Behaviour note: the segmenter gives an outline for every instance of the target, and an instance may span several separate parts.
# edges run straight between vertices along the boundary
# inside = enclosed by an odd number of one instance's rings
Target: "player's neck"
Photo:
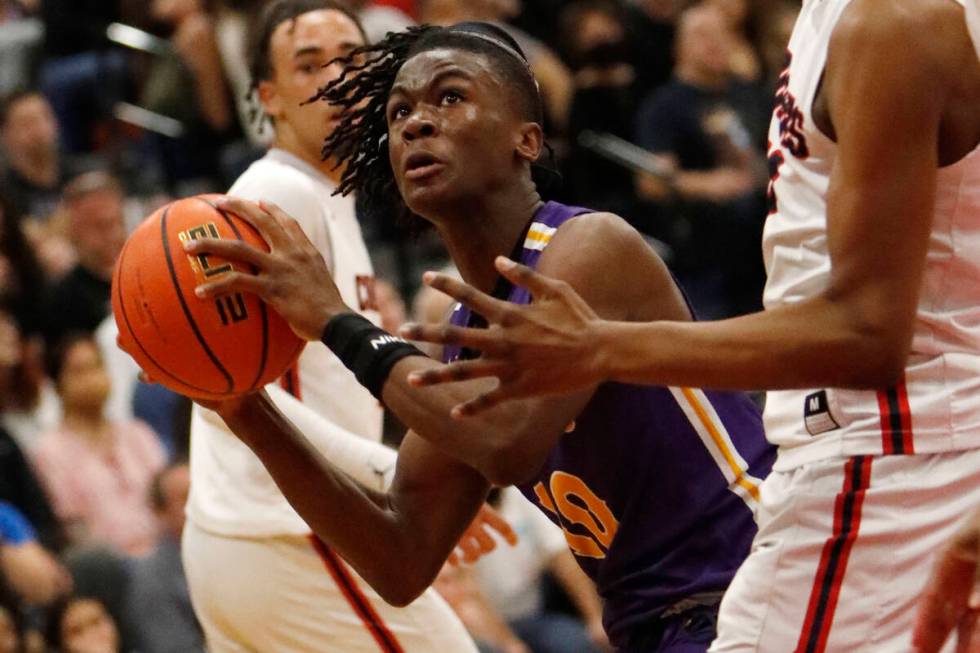
[[[532,184],[515,188],[503,193],[485,196],[472,203],[467,203],[465,213],[454,215],[452,219],[433,221],[439,231],[453,261],[466,281],[472,285],[486,292],[491,292],[499,276],[494,266],[494,260],[498,255],[510,256],[515,245],[541,204],[541,199]]]
[[[333,160],[323,160],[321,151],[314,148],[305,147],[291,130],[278,129],[272,146],[290,153],[316,169],[322,174],[336,183],[339,181],[342,170],[333,168],[335,164]]]

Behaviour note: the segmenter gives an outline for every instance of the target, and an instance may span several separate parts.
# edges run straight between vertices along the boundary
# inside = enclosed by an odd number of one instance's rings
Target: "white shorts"
[[[917,601],[932,567],[934,554],[948,540],[961,521],[980,504],[980,449],[961,452],[902,456],[872,456],[821,461],[784,472],[773,472],[762,485],[758,531],[749,556],[737,573],[721,604],[717,637],[710,649],[711,653],[800,653],[847,652],[902,653],[909,651]]]
[[[238,539],[210,534],[188,521],[183,534],[182,556],[194,609],[204,629],[210,653],[476,653],[476,648],[463,626],[449,607],[431,588],[407,608],[394,608],[383,601],[350,567],[324,546],[319,552],[310,538],[290,537],[259,539]]]

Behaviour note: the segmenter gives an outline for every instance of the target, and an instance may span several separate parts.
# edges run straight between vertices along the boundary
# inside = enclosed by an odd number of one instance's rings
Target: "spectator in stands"
[[[42,359],[43,346],[38,338],[24,338],[12,313],[0,305],[0,425],[9,435],[0,439],[9,439],[11,435],[20,448],[29,449],[35,444],[40,433],[56,426],[60,418],[60,403],[51,383],[45,378]],[[0,486],[4,479],[0,475]]]
[[[48,645],[60,653],[121,653],[119,631],[113,618],[99,599],[85,596],[74,596],[59,604],[50,614],[47,638]]]
[[[517,635],[509,626],[501,614],[489,601],[476,581],[472,568],[447,565],[443,568],[432,585],[439,594],[451,607],[476,643],[480,653],[535,653]]]
[[[53,551],[60,551],[65,542],[64,534],[45,494],[19,444],[4,427],[0,425],[0,500],[12,504],[28,519],[43,545]],[[0,410],[6,418],[11,407],[27,401],[22,396],[30,391],[31,379],[24,379],[23,364],[23,348],[15,326],[10,318],[0,309]]]
[[[8,502],[0,501],[0,578],[18,599],[29,605],[47,605],[70,592],[72,587],[71,577],[61,563],[38,542],[36,533],[26,518],[18,509]]]
[[[150,72],[142,90],[142,105],[151,110],[179,121],[183,125],[184,133],[182,137],[156,139],[170,185],[193,184],[195,189],[222,184],[219,173],[221,149],[238,134],[237,118],[221,58],[216,31],[216,15],[211,2],[204,0],[152,0],[153,16],[173,30],[170,39],[175,54],[158,58]]]
[[[579,144],[576,139],[585,130],[601,133],[609,133],[629,141],[632,137],[632,125],[636,107],[635,89],[636,73],[632,63],[624,12],[615,0],[580,0],[567,5],[561,14],[559,23],[563,41],[563,54],[574,72],[575,89],[569,119],[570,151],[566,166],[565,199],[572,204],[585,206],[622,215],[643,231],[650,233],[640,219],[632,172],[593,153]]]
[[[40,476],[51,497],[56,513],[67,528],[72,542],[77,544],[104,543],[130,555],[147,554],[157,541],[157,525],[145,499],[153,476],[165,464],[165,454],[155,434],[141,422],[112,422],[106,418],[104,410],[109,390],[109,381],[96,345],[89,335],[68,335],[48,351],[46,357],[48,373],[55,382],[64,407],[61,427],[43,436],[34,451],[34,462]]]
[[[41,4],[41,15],[45,32],[43,57],[39,72],[39,85],[45,96],[51,101],[61,127],[61,140],[66,151],[75,154],[90,152],[99,144],[98,126],[107,124],[113,105],[123,96],[128,58],[122,51],[111,48],[106,33],[108,25],[124,18],[120,5],[128,0],[44,0]]]
[[[11,308],[22,332],[28,334],[38,333],[40,329],[41,312],[38,299],[44,296],[46,289],[46,279],[40,263],[32,245],[24,233],[21,216],[8,195],[0,191],[0,303]]]
[[[44,221],[52,215],[60,202],[62,188],[74,171],[73,166],[61,156],[59,142],[59,125],[49,101],[36,90],[18,90],[6,95],[0,102],[0,140],[6,165],[2,178],[3,190],[9,197],[17,214],[36,220]]]
[[[569,550],[562,532],[514,488],[492,491],[490,502],[513,527],[519,536],[515,547],[501,546],[475,563],[480,588],[499,612],[507,618],[509,625],[522,641],[535,653],[593,653],[610,649],[602,626],[600,600],[591,582],[580,569]],[[560,584],[582,615],[581,621],[567,615],[546,610],[542,582],[546,570]]]
[[[628,16],[626,23],[630,31],[630,40],[633,51],[633,61],[637,76],[637,90],[640,97],[651,92],[669,80],[674,66],[674,43],[677,19],[683,4],[680,0],[635,0],[627,6]]]
[[[190,484],[189,470],[186,463],[176,463],[164,469],[155,476],[150,486],[149,501],[162,527],[160,544],[152,555],[137,562],[130,582],[128,607],[131,611],[131,620],[139,625],[139,650],[143,653],[192,653],[204,651],[204,637],[193,611],[187,584],[181,561],[180,540],[185,520],[184,511]]]
[[[113,266],[125,240],[123,188],[115,178],[104,172],[90,172],[79,176],[65,186],[64,203],[68,219],[69,237],[75,249],[78,262],[66,276],[54,285],[47,301],[44,335],[49,345],[71,330],[92,333],[110,312],[110,291]]]
[[[637,186],[642,197],[658,202],[680,201],[680,209],[690,216],[690,237],[684,242],[672,242],[680,260],[679,276],[703,317],[719,318],[757,309],[760,300],[763,274],[759,244],[765,211],[763,191],[767,176],[764,153],[755,146],[747,126],[758,107],[740,105],[730,70],[731,34],[721,13],[715,7],[700,5],[686,11],[680,19],[676,43],[677,63],[673,80],[653,93],[641,106],[637,127],[639,143],[665,160],[675,171],[671,180],[640,174]]]

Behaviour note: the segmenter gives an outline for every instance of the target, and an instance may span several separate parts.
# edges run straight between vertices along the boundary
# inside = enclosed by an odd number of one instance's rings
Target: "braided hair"
[[[421,26],[390,34],[380,42],[359,48],[337,60],[345,66],[342,75],[325,86],[309,101],[324,100],[343,109],[339,123],[324,142],[323,159],[332,158],[343,172],[335,194],[357,193],[366,210],[377,215],[394,214],[405,219],[409,212],[398,192],[389,158],[386,108],[391,89],[401,68],[410,58],[425,51],[442,48],[458,49],[485,55],[513,89],[524,119],[543,124],[543,107],[535,80],[520,46],[502,29],[488,23],[463,23],[450,27]]]

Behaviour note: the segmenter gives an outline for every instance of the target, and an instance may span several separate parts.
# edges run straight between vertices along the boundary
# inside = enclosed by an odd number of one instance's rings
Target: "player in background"
[[[572,392],[604,380],[769,389],[765,418],[768,438],[781,448],[774,471],[763,487],[759,535],[723,602],[715,651],[898,651],[910,648],[916,598],[924,587],[933,555],[980,502],[980,99],[980,66],[968,33],[962,0],[928,0],[911,4],[895,0],[805,0],[789,46],[790,61],[780,80],[770,135],[770,211],[763,242],[769,276],[762,313],[714,323],[649,322],[644,324],[606,321],[568,286],[500,260],[497,267],[511,282],[529,287],[536,302],[518,309],[440,276],[432,282],[486,316],[490,329],[409,328],[406,336],[481,349],[483,358],[421,375],[419,383],[496,376],[500,385],[456,412],[475,415],[510,397]]]
[[[483,501],[491,485],[515,485],[561,528],[582,569],[593,579],[604,602],[604,625],[612,643],[624,651],[704,652],[712,638],[719,598],[748,550],[760,478],[767,473],[774,451],[764,443],[758,410],[744,394],[606,383],[566,397],[516,403],[475,422],[454,422],[448,408],[477,389],[440,388],[420,390],[407,384],[408,373],[442,365],[350,312],[301,228],[280,209],[231,199],[224,206],[255,223],[271,246],[269,254],[231,241],[202,240],[187,249],[192,254],[210,252],[255,266],[256,274],[235,271],[197,290],[201,297],[247,289],[269,301],[305,339],[324,341],[410,429],[401,447],[393,485],[385,493],[354,483],[315,450],[262,393],[214,404],[231,429],[258,454],[295,508],[390,602],[403,605],[428,586],[460,532]],[[433,223],[465,279],[514,302],[528,299],[498,277],[492,265],[495,255],[509,251],[576,286],[611,320],[691,319],[690,310],[663,263],[637,232],[616,216],[540,200],[531,170],[543,148],[541,99],[526,59],[506,32],[486,23],[466,23],[448,28],[421,28],[393,35],[348,59],[350,71],[320,94],[348,108],[325,146],[347,165],[339,188],[389,202]],[[465,324],[479,318],[460,309],[451,318]]]
[[[222,653],[242,651],[369,653],[422,653],[475,652],[475,647],[451,609],[430,589],[403,610],[387,606],[331,549],[312,537],[310,527],[292,510],[258,459],[212,414],[195,405],[191,427],[191,491],[183,540],[183,558],[195,609],[204,628],[211,652]],[[337,172],[319,157],[322,140],[336,124],[336,110],[321,102],[303,104],[340,71],[324,64],[365,43],[359,25],[340,4],[329,0],[280,0],[267,6],[257,21],[250,61],[254,90],[275,135],[271,149],[238,179],[229,192],[232,196],[273,201],[302,216],[302,226],[334,275],[345,301],[372,321],[379,321],[373,297],[373,271],[350,198],[333,197]],[[268,389],[276,404],[296,422],[304,424],[313,446],[336,462],[346,473],[377,490],[383,489],[394,468],[395,452],[380,445],[382,416],[379,404],[326,348],[309,347],[282,380],[282,388]]]

